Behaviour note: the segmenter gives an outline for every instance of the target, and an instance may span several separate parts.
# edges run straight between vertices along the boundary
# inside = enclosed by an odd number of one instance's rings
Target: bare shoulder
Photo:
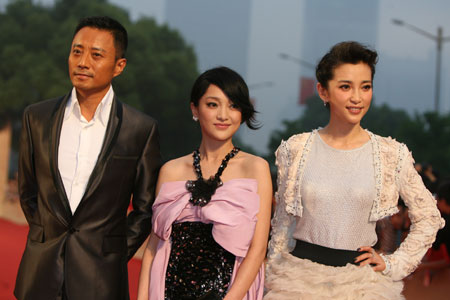
[[[159,179],[160,183],[171,181],[188,180],[189,175],[192,171],[192,156],[193,155],[189,154],[184,156],[171,160],[167,162],[161,167],[159,175]]]
[[[253,178],[258,178],[265,175],[270,173],[269,165],[267,161],[261,157],[249,153],[243,152],[241,152],[242,167],[247,176]]]
[[[268,162],[264,159],[258,156],[243,152],[241,155],[241,166],[240,166],[243,177],[248,178],[252,178],[256,180],[258,184],[258,192],[260,196],[264,195],[264,201],[271,202],[272,188],[272,180],[269,166]]]

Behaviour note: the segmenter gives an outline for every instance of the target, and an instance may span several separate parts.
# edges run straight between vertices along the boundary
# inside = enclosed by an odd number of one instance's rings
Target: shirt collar
[[[102,99],[97,107],[96,111],[92,120],[96,120],[98,118],[103,125],[106,126],[109,120],[110,110],[114,96],[114,92],[111,84],[108,91]],[[71,95],[67,103],[65,112],[64,117],[64,121],[71,117],[75,117],[80,120],[82,120],[81,112],[77,96],[75,86],[72,90]]]

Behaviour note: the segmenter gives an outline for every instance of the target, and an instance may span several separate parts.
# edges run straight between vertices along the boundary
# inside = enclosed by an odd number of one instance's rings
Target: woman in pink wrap
[[[161,168],[157,186],[157,197],[153,206],[152,232],[144,253],[139,283],[138,300],[227,299],[245,300],[262,299],[264,274],[263,261],[265,256],[269,229],[272,192],[271,178],[267,162],[261,158],[242,151],[233,145],[232,138],[242,123],[246,123],[249,128],[256,129],[254,116],[255,111],[250,101],[247,86],[239,74],[225,67],[219,67],[207,71],[200,75],[192,88],[190,104],[194,121],[199,123],[203,135],[199,148],[192,153],[168,162]]]

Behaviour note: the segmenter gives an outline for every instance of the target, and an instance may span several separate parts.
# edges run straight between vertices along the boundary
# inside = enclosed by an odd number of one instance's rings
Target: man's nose
[[[88,68],[89,66],[89,57],[88,53],[83,53],[79,58],[78,63],[78,67],[83,68]]]

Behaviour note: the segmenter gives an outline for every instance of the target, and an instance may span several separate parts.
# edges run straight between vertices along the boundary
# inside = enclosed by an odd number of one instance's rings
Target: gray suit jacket
[[[96,164],[92,172],[84,195],[74,214],[72,215],[58,167],[58,148],[65,107],[70,94],[63,97],[42,102],[27,107],[24,112],[19,155],[19,188],[21,205],[30,227],[26,246],[19,269],[15,289],[15,296],[20,300],[45,300],[54,299],[62,293],[63,285],[68,298],[72,300],[109,299],[128,299],[127,261],[131,258],[148,235],[151,227],[151,207],[154,200],[155,187],[158,173],[161,163],[157,125],[153,119],[114,99],[103,145]],[[127,210],[132,197],[133,210],[127,216]]]

